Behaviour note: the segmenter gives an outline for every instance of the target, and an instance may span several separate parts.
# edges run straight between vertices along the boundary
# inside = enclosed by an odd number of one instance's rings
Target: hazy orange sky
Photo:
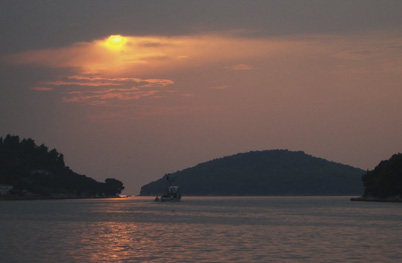
[[[381,161],[402,150],[402,122],[400,118],[402,108],[402,2],[389,0],[323,1],[306,0],[242,1],[20,1],[0,2],[0,137],[10,134],[33,138],[38,145],[44,143],[64,154],[66,164],[76,172],[101,181],[110,176],[123,181],[129,194],[137,194],[141,186],[168,173],[184,169],[208,160],[251,150],[279,149],[300,150],[315,156],[365,169],[372,169]]]

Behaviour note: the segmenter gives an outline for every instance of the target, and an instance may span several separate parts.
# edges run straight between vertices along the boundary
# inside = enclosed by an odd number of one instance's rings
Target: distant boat
[[[166,178],[169,184],[168,191],[169,192],[165,194],[160,197],[157,196],[154,201],[160,201],[162,202],[171,201],[175,202],[180,201],[182,196],[180,191],[180,187],[176,185],[173,185],[174,183],[175,178],[168,174],[167,173]]]

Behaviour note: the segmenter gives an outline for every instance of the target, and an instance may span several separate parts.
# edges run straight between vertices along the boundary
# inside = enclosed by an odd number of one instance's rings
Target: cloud
[[[116,35],[108,38],[95,40],[90,42],[79,42],[66,47],[41,50],[33,50],[7,56],[8,62],[18,65],[32,65],[55,69],[61,69],[65,73],[52,80],[47,80],[34,84],[33,90],[40,91],[56,90],[60,92],[64,102],[77,103],[85,103],[91,105],[115,105],[145,98],[163,98],[164,87],[175,84],[173,80],[154,77],[160,75],[164,75],[186,69],[203,67],[217,63],[253,56],[260,56],[264,51],[267,41],[242,38],[238,39],[226,36],[210,35],[205,35],[170,37],[150,36],[145,37],[135,36],[122,36]],[[243,64],[236,64],[232,69],[239,70],[251,70],[251,66]],[[184,91],[180,93],[183,97],[195,96],[192,92]]]
[[[124,101],[135,100],[139,99],[143,97],[148,97],[159,92],[156,90],[139,90],[133,86],[132,88],[122,89],[106,89],[91,91],[75,91],[67,92],[63,98],[63,101],[68,102],[77,102],[86,103],[90,105],[103,105],[107,104],[111,100],[117,100]]]
[[[46,91],[50,91],[54,89],[50,87],[31,87],[30,89],[37,91],[41,91],[42,92]]]
[[[44,85],[39,89],[34,89],[40,91],[57,89],[61,90],[62,96],[62,100],[65,102],[78,103],[84,103],[95,106],[98,105],[116,105],[118,101],[131,101],[140,99],[145,97],[149,97],[161,93],[163,88],[174,83],[173,81],[166,79],[152,79],[130,78],[115,78],[111,77],[109,78],[92,75],[72,75],[56,81],[46,81],[39,84]]]
[[[219,61],[225,61],[242,58],[259,56],[266,52],[267,47],[273,49],[276,43],[260,39],[237,38],[223,35],[194,35],[196,36],[162,37],[158,36],[148,37],[124,36],[125,41],[116,46],[111,46],[108,38],[86,42],[77,43],[63,48],[40,50],[33,50],[8,56],[8,61],[15,64],[30,65],[38,65],[51,68],[64,68],[73,70],[82,74],[98,74],[112,76],[126,76],[135,72],[135,77],[175,70],[188,67],[194,67]],[[238,67],[248,67],[241,63]]]
[[[6,56],[7,62],[19,65],[30,65],[54,69],[63,72],[59,76],[34,84],[32,89],[38,91],[54,90],[60,92],[63,102],[82,103],[93,105],[117,105],[124,106],[135,101],[150,98],[163,98],[167,96],[185,97],[194,96],[203,91],[197,90],[197,82],[210,81],[202,85],[216,89],[224,89],[235,84],[229,80],[237,78],[238,71],[252,71],[261,78],[273,77],[287,79],[291,73],[293,79],[299,79],[298,86],[303,82],[314,82],[307,77],[326,68],[325,74],[343,74],[353,72],[372,72],[379,69],[383,71],[401,72],[400,57],[401,38],[390,35],[380,38],[378,34],[370,34],[362,36],[339,36],[317,35],[276,38],[265,38],[237,37],[230,34],[207,34],[199,35],[166,37],[158,36],[120,36],[124,39],[115,45],[106,38],[87,42],[81,42],[65,47],[54,49],[34,50]],[[195,85],[188,85],[188,90],[182,86],[180,93],[174,79],[184,72],[191,72]],[[227,85],[214,86],[213,79],[225,77]],[[198,77],[197,72],[208,72],[209,78]],[[248,61],[240,64],[239,61]]]

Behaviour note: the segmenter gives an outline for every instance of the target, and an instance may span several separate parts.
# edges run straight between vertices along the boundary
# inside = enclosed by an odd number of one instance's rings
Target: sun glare
[[[119,35],[112,35],[108,37],[105,42],[105,46],[109,48],[109,49],[116,50],[120,50],[123,48],[127,41],[127,38],[123,36]]]

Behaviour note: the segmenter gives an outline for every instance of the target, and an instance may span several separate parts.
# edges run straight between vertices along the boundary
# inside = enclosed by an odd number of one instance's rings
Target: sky
[[[101,181],[110,177],[123,181],[126,194],[138,194],[141,186],[170,173],[213,159],[242,152],[277,149],[299,151],[332,161],[370,170],[402,149],[402,0],[355,0],[341,1],[317,0],[227,1],[151,0],[143,1],[93,0],[45,1],[0,1],[0,137],[10,134],[33,139],[37,145],[43,144],[63,154],[66,165],[76,172]]]

